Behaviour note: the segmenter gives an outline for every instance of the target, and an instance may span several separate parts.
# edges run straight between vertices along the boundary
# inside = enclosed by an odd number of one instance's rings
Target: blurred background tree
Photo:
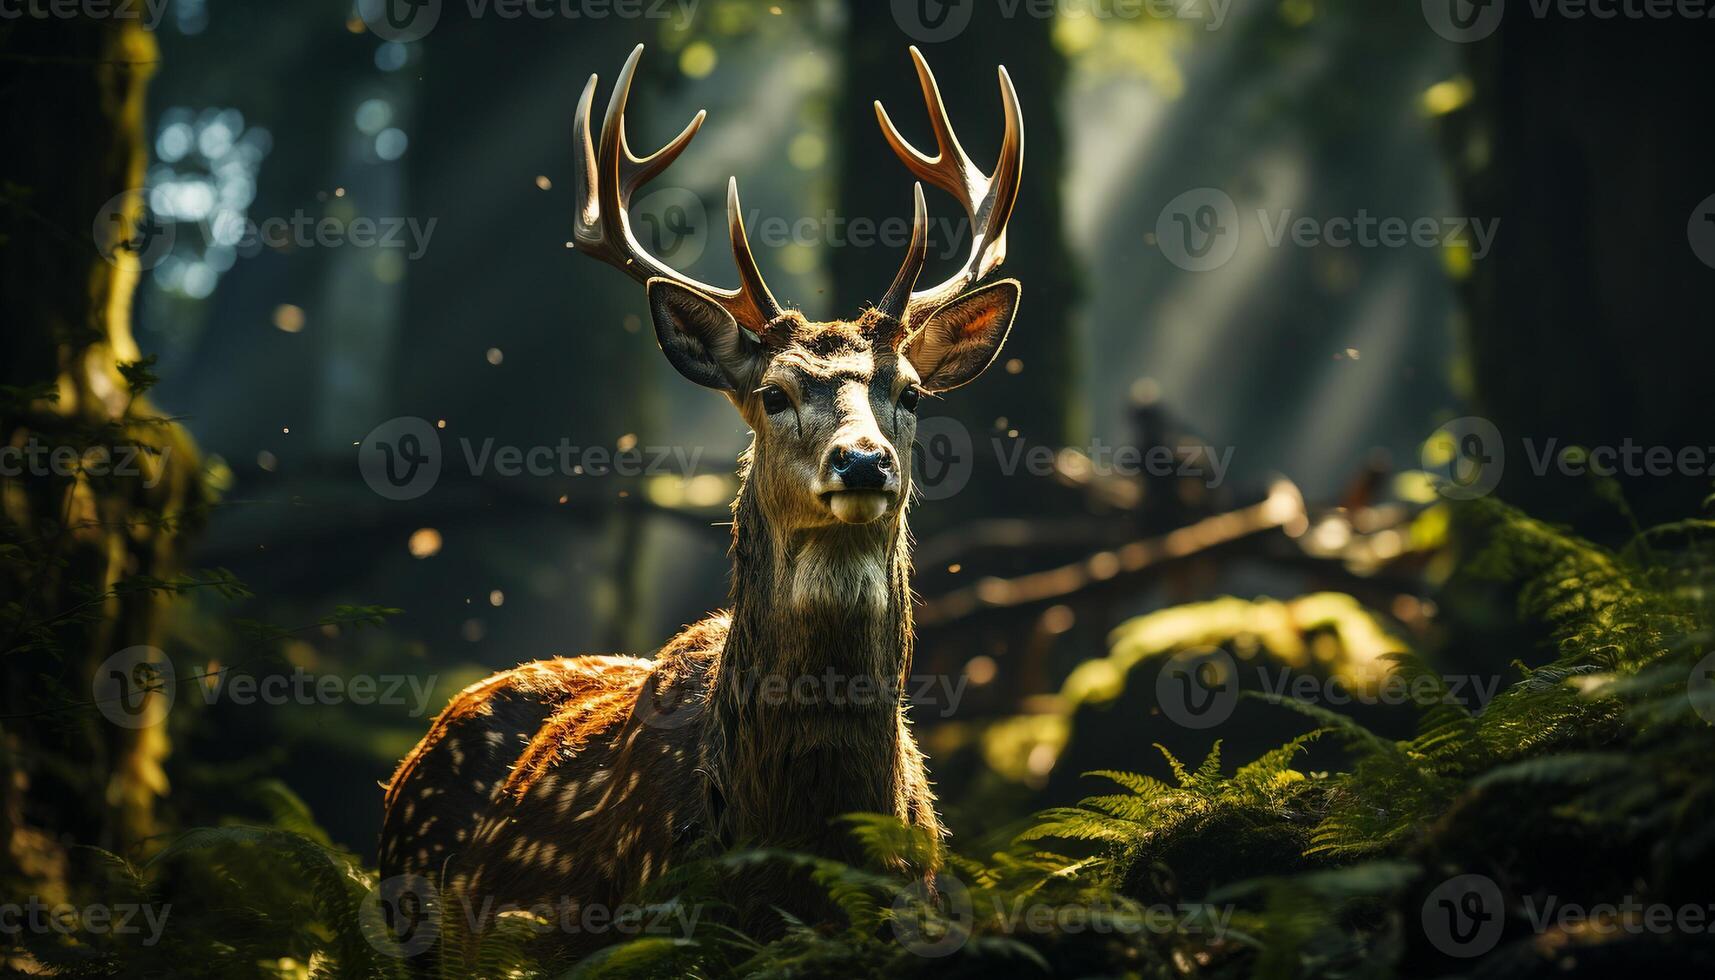
[[[1710,448],[1711,409],[1698,394],[1715,351],[1715,332],[1685,326],[1706,321],[1711,271],[1686,240],[1711,190],[1708,165],[1715,153],[1708,126],[1697,124],[1700,61],[1708,30],[1661,18],[1592,19],[1551,7],[1543,17],[1508,18],[1499,31],[1465,48],[1464,68],[1444,132],[1448,158],[1462,204],[1472,212],[1496,215],[1504,228],[1489,262],[1474,264],[1462,287],[1475,411],[1493,420],[1505,439],[1506,465],[1497,493],[1534,513],[1607,541],[1624,540],[1635,524],[1588,479],[1563,474],[1557,466],[1538,474],[1530,458],[1575,447]],[[1708,466],[1645,473],[1641,454],[1614,479],[1642,526],[1660,523],[1696,512],[1711,489]]]

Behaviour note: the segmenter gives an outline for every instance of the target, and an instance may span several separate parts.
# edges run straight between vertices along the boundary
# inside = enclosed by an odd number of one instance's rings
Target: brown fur
[[[399,767],[386,790],[381,875],[423,875],[442,891],[493,911],[548,907],[557,915],[596,903],[613,906],[699,849],[747,844],[789,847],[854,861],[860,858],[836,818],[854,811],[887,812],[939,836],[941,831],[924,762],[909,730],[904,703],[881,690],[902,691],[912,658],[909,538],[904,519],[914,416],[894,407],[899,388],[917,376],[898,348],[899,326],[872,312],[856,322],[810,323],[792,314],[776,324],[783,342],[756,373],[796,389],[800,407],[791,420],[770,419],[750,389],[729,395],[758,435],[741,463],[741,488],[734,505],[732,609],[691,625],[648,660],[585,656],[527,664],[480,682],[457,695]],[[831,443],[856,433],[891,444],[905,485],[896,508],[870,524],[840,524],[807,488]],[[793,906],[793,885],[781,879],[758,879],[743,904]],[[770,677],[801,685],[794,696],[771,696]],[[590,936],[561,937],[570,950],[588,948]],[[852,679],[875,694],[866,698],[851,689]]]

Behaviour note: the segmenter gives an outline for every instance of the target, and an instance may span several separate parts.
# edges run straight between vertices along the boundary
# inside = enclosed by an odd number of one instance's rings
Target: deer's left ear
[[[929,392],[942,392],[956,388],[976,378],[996,359],[1013,322],[1020,298],[1020,284],[1014,279],[1004,279],[964,294],[931,313],[922,326],[914,329],[904,342],[905,354],[922,380],[922,387]]]
[[[743,390],[757,369],[760,358],[756,344],[745,337],[732,315],[707,295],[668,279],[656,277],[648,280],[646,289],[659,345],[671,364],[686,378],[706,387],[727,392]]]

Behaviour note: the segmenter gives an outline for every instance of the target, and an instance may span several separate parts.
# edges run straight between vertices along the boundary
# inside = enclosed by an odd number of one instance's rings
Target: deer
[[[858,849],[837,818],[856,811],[891,815],[938,841],[944,836],[924,757],[912,734],[904,691],[913,656],[911,562],[906,513],[913,496],[911,454],[920,400],[970,383],[996,360],[1017,312],[1021,285],[992,275],[1002,263],[1022,170],[1023,134],[1017,95],[1005,67],[998,68],[1005,129],[995,170],[979,171],[953,132],[936,79],[919,49],[910,49],[936,143],[936,155],[925,155],[902,137],[879,100],[874,105],[883,137],[916,179],[912,230],[902,265],[885,292],[854,319],[816,322],[778,301],[765,283],[747,239],[735,177],[727,183],[728,232],[740,283],[731,289],[706,284],[674,269],[641,247],[627,214],[631,198],[682,154],[707,117],[703,110],[658,152],[639,158],[625,136],[625,109],[643,46],[635,47],[615,80],[598,135],[590,125],[598,78],[591,75],[575,110],[575,250],[616,267],[643,285],[659,348],[680,375],[727,398],[751,431],[732,508],[730,607],[684,628],[651,657],[577,656],[531,662],[492,676],[456,694],[386,784],[379,861],[382,879],[514,909],[615,906],[693,855],[761,845],[856,861]],[[953,195],[971,223],[969,255],[947,280],[918,288],[929,246],[924,181]],[[759,890],[763,904],[787,906],[775,883]],[[932,875],[933,856],[907,872]]]

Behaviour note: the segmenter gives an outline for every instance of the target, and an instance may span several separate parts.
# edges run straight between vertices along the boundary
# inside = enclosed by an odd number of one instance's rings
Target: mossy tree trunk
[[[78,460],[68,466],[14,454],[0,479],[0,714],[0,766],[4,767],[0,815],[7,844],[0,875],[54,893],[68,843],[91,843],[123,851],[155,832],[169,742],[164,723],[138,728],[108,723],[94,703],[92,681],[97,665],[127,646],[161,644],[162,592],[138,585],[147,576],[168,580],[178,567],[184,526],[208,499],[194,447],[184,431],[151,408],[121,367],[141,360],[131,332],[130,312],[142,262],[96,230],[108,214],[115,229],[134,229],[142,196],[125,192],[143,185],[145,162],[144,90],[157,59],[155,38],[132,20],[21,20],[0,25],[0,91],[5,92],[0,148],[0,385],[0,446],[64,448]],[[131,447],[143,448],[129,464],[123,462]]]

